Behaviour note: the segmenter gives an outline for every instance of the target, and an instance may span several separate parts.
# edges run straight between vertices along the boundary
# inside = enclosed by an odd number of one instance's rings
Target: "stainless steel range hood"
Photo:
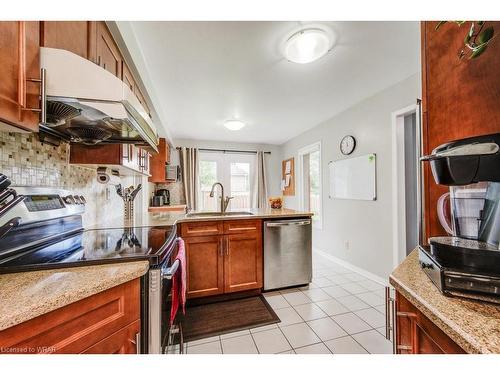
[[[129,143],[148,146],[157,151],[158,137],[156,130],[149,116],[127,85],[114,75],[95,64],[75,54],[64,50],[42,47],[40,53],[41,68],[46,70],[46,121],[40,124],[40,131],[73,143],[80,143],[90,145],[106,143]]]

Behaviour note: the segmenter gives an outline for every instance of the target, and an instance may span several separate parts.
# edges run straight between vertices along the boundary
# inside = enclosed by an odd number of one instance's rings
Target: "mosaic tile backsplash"
[[[0,132],[0,172],[8,176],[12,181],[13,185],[58,187],[74,191],[85,196],[87,200],[86,209],[83,219],[85,225],[98,225],[123,220],[123,203],[121,199],[115,192],[113,187],[100,184],[96,181],[96,170],[69,164],[70,145],[64,143],[57,147],[39,142],[37,134],[31,133],[27,134],[19,133]],[[122,177],[122,184],[126,186],[133,184],[133,177]]]

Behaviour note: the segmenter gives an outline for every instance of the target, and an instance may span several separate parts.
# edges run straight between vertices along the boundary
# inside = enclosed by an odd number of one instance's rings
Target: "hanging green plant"
[[[476,58],[483,54],[494,37],[494,28],[491,26],[485,28],[485,21],[470,21],[471,25],[464,39],[464,47],[459,51],[458,56],[461,59],[467,56],[470,60]],[[435,28],[436,32],[444,24],[449,21],[440,21]],[[453,21],[460,27],[468,21]]]

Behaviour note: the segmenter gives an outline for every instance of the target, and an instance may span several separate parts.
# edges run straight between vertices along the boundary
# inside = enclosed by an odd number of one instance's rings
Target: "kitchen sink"
[[[224,213],[218,212],[191,212],[186,214],[186,217],[216,217],[237,216],[250,216],[254,215],[254,213],[246,211],[229,211]]]

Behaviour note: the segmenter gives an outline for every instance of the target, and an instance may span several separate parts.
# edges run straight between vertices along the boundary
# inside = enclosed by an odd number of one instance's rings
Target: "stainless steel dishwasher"
[[[264,289],[269,290],[300,285],[311,283],[312,275],[312,243],[311,218],[305,218],[303,219],[295,219],[264,221]]]

